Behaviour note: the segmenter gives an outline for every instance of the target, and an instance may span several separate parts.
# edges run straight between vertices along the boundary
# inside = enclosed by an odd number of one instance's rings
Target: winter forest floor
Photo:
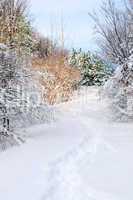
[[[112,122],[108,114],[106,103],[100,100],[98,93],[96,88],[89,88],[81,91],[79,95],[75,95],[71,101],[56,106],[57,114],[57,120],[51,123],[32,127],[26,130],[25,133],[29,136],[26,143],[20,146],[12,148],[0,154],[0,199],[3,200],[133,200],[133,192],[132,188],[133,184],[133,161],[132,157],[133,147],[133,125],[129,123],[124,123]]]

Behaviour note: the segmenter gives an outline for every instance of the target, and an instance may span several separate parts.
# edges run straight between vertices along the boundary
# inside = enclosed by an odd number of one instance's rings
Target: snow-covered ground
[[[25,132],[29,137],[26,143],[18,147],[12,148],[7,151],[0,154],[0,200],[133,200],[133,161],[132,157],[133,147],[133,124],[111,122],[108,111],[107,110],[106,103],[100,100],[96,88],[88,88],[90,89],[85,89],[76,94],[70,102],[61,104],[55,107],[58,111],[58,120],[50,124],[46,124],[29,128]]]

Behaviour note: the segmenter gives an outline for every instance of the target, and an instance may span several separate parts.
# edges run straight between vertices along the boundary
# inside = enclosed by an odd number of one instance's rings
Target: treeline
[[[67,101],[72,94],[73,89],[78,82],[80,77],[79,71],[70,67],[68,63],[68,59],[69,51],[56,42],[42,35],[36,31],[30,19],[30,15],[28,7],[28,2],[25,0],[2,0],[0,3],[0,148],[5,149],[9,146],[23,142],[24,142],[22,135],[18,135],[20,129],[33,125],[50,121],[54,119],[54,109],[48,104],[60,103],[58,102]]]
[[[44,89],[40,82],[38,73],[33,70],[32,63],[32,58],[35,53],[39,58],[38,52],[40,52],[39,46],[40,44],[40,37],[36,38],[34,30],[31,23],[28,11],[28,6],[27,1],[21,0],[2,0],[0,3],[0,148],[5,149],[8,145],[10,146],[18,143],[24,141],[20,135],[18,135],[19,129],[35,124],[40,123],[44,123],[49,120],[52,120],[51,109],[49,109],[47,104],[43,100],[43,95]],[[48,56],[47,52],[45,56]],[[47,42],[48,45],[48,39]]]

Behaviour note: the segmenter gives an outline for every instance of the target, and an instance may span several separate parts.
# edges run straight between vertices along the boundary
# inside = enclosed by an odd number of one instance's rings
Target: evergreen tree
[[[18,103],[19,95],[16,87],[15,86],[15,80],[17,75],[16,71],[17,67],[16,57],[13,51],[9,51],[5,45],[1,44],[0,47],[0,141],[1,143],[4,141],[12,138],[13,139],[12,135],[10,133],[11,129],[10,124],[10,117],[11,119],[12,115],[15,115],[17,111],[16,108],[16,104]]]
[[[70,57],[70,64],[72,67],[76,67],[80,69],[81,73],[82,79],[80,83],[81,85],[85,85],[89,86],[96,85],[100,86],[101,85],[108,79],[112,72],[112,70],[111,66],[107,65],[103,60],[98,57],[94,55],[89,52],[82,52],[81,48],[78,52],[75,50],[73,50],[72,54]]]

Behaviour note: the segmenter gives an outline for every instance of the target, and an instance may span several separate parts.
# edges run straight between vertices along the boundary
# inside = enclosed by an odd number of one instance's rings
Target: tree
[[[98,32],[101,36],[99,41],[98,42],[104,56],[114,63],[119,64],[123,64],[131,54],[130,53],[133,47],[130,42],[131,35],[133,34],[132,30],[130,27],[130,22],[129,24],[130,18],[129,11],[131,7],[131,4],[129,4],[129,9],[127,9],[126,3],[125,5],[123,0],[123,9],[119,9],[114,0],[107,0],[103,5],[101,8],[102,19],[103,23],[95,12],[95,14],[90,14],[96,25],[97,34]]]
[[[0,42],[6,44],[12,48],[15,48],[20,52],[21,49],[24,50],[26,49],[28,51],[32,46],[32,29],[30,23],[28,19],[26,9],[27,11],[27,1],[25,0],[2,0],[4,1],[0,1]]]
[[[113,116],[115,119],[124,121],[127,120],[132,120],[133,122],[133,48],[131,48],[130,52],[130,56],[127,59],[123,64],[118,66],[113,77],[105,84],[105,90],[108,97],[110,103],[110,107],[113,114]],[[133,7],[130,7],[130,10],[128,7],[129,19],[130,30],[133,30],[133,23],[132,19],[133,15]],[[132,34],[130,38],[129,37],[130,45],[132,47],[133,41],[133,39]]]
[[[14,115],[16,114],[16,106],[18,99],[18,94],[17,87],[16,89],[14,83],[16,76],[16,69],[17,65],[16,61],[16,57],[13,52],[7,50],[7,48],[5,45],[1,44],[0,47],[0,126],[0,143],[2,143],[5,139],[6,137],[6,142],[10,137],[11,140],[10,130],[11,132],[10,122],[10,118]]]
[[[81,76],[82,78],[80,82],[81,85],[88,85],[86,86],[99,85],[97,86],[101,85],[108,79],[112,72],[112,70],[111,66],[107,65],[102,59],[97,56],[92,54],[89,52],[82,52],[81,48],[78,52],[75,50],[73,50],[72,54],[69,61],[71,66],[79,68],[81,72]]]

